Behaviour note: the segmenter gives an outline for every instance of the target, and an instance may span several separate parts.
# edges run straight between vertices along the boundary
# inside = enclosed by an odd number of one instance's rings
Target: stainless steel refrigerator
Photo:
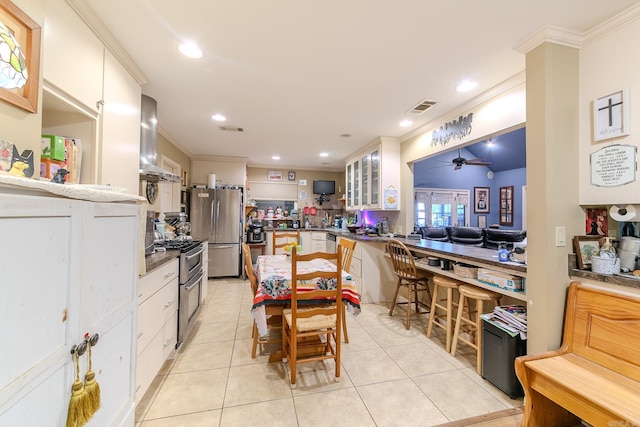
[[[208,277],[214,277],[241,276],[241,249],[243,221],[243,211],[242,188],[209,189],[199,188],[192,188],[190,192],[190,209],[191,235],[196,239],[208,242]]]

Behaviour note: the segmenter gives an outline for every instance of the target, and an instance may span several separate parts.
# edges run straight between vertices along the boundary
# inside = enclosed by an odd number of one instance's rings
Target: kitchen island
[[[376,302],[391,301],[395,289],[395,283],[396,279],[389,259],[385,252],[386,243],[393,238],[347,232],[335,229],[325,229],[329,233],[344,238],[355,240],[359,242],[354,253],[354,260],[351,273],[355,275],[364,302]],[[482,268],[526,279],[527,266],[519,263],[498,261],[496,250],[445,242],[432,241],[423,239],[409,239],[402,237],[393,237],[403,243],[419,258],[435,257]],[[488,289],[519,301],[526,301],[526,292],[499,288],[482,283],[475,279],[461,277],[455,274],[453,270],[443,270],[439,267],[430,266],[422,262],[416,262],[416,266],[420,269],[468,283],[483,288]]]

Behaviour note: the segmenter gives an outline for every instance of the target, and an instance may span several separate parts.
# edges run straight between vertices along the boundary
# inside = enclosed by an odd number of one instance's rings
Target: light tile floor
[[[288,380],[288,366],[284,363],[268,363],[267,352],[251,359],[252,295],[248,281],[233,280],[209,280],[207,301],[190,338],[183,346],[176,358],[167,362],[136,410],[136,427],[205,426],[390,426],[431,426],[521,406],[523,399],[511,399],[476,373],[474,351],[462,344],[455,359],[444,350],[444,334],[438,330],[430,338],[426,337],[427,316],[413,316],[410,331],[404,328],[404,305],[395,310],[393,317],[388,316],[388,304],[363,304],[360,316],[347,315],[350,344],[342,344],[341,382],[334,382],[333,360],[300,365],[298,369],[298,387],[291,390]],[[345,408],[339,412],[330,408]]]

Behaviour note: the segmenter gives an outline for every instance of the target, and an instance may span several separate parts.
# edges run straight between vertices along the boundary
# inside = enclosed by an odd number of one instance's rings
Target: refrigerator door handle
[[[211,229],[210,238],[213,238],[215,242],[215,235],[216,229],[215,224],[213,221],[214,215],[215,217],[215,212],[213,209],[213,205],[215,202],[215,197],[212,201],[211,199]]]
[[[216,226],[215,224],[216,232],[216,242],[218,238],[217,237],[219,227],[220,211],[220,200],[216,198]]]
[[[215,248],[214,248],[210,250],[221,249],[227,249],[232,248],[236,245],[215,245]]]

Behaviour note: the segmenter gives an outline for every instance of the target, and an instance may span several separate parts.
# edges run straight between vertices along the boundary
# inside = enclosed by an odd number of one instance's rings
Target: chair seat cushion
[[[336,314],[331,315],[316,315],[306,318],[302,318],[298,317],[296,325],[297,332],[304,332],[323,329],[334,328],[336,327]],[[292,309],[285,309],[283,313],[287,323],[290,327],[292,323]],[[311,308],[307,309],[298,309],[298,313],[314,310]]]

